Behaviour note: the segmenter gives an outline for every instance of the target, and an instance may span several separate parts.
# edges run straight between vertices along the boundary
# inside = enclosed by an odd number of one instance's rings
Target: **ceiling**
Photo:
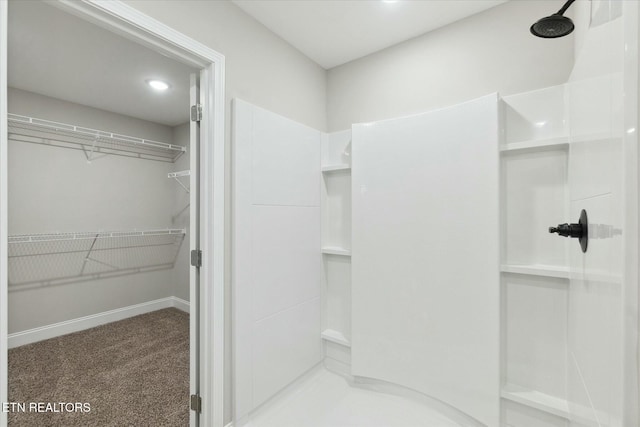
[[[188,122],[189,83],[190,67],[42,2],[30,1],[13,1],[9,9],[9,86],[93,107],[171,126]],[[326,69],[345,63],[503,3],[508,0],[401,0],[394,2],[379,0],[270,0],[266,1],[232,0],[238,6]],[[169,82],[172,87],[166,92],[155,92],[145,84],[145,80],[154,78]]]
[[[9,86],[64,100],[171,126],[187,122],[189,118],[189,76],[193,71],[190,67],[161,55],[149,49],[42,2],[30,1],[13,1],[9,6],[8,71]],[[172,87],[165,92],[154,91],[146,83],[146,79],[160,79],[169,83]]]
[[[509,0],[394,0],[272,0],[266,1],[244,0],[231,0],[239,7],[323,67],[329,69],[433,30],[503,3]]]

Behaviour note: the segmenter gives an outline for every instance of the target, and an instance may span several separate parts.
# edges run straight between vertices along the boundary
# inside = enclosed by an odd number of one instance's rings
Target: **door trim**
[[[640,254],[640,200],[639,196],[640,182],[640,153],[637,129],[640,125],[638,92],[640,87],[638,76],[640,57],[639,30],[640,16],[640,8],[637,2],[625,1],[623,7],[625,55],[623,76],[624,104],[624,127],[627,131],[623,133],[624,179],[624,217],[623,229],[624,277],[622,293],[624,314],[623,312],[623,402],[622,425],[640,425],[640,292],[639,288],[640,268],[638,261]]]
[[[200,372],[200,392],[203,401],[200,425],[215,427],[223,427],[224,415],[224,367],[225,293],[224,289],[225,205],[225,60],[224,55],[150,17],[119,0],[59,0],[51,4],[174,59],[201,70],[201,93],[205,94],[201,101],[204,107],[201,125],[201,167],[200,182],[201,196],[200,215],[203,220],[200,237],[204,260],[201,270],[200,329],[201,361]],[[0,355],[0,401],[6,402],[8,397],[7,374],[7,296],[7,134],[6,130],[7,100],[7,38],[8,2],[0,1]],[[0,412],[0,425],[7,425],[7,414]]]
[[[7,150],[8,146],[7,119],[7,44],[8,2],[0,0],[0,402],[8,402],[8,396],[8,283],[7,269],[8,261],[8,236],[7,181],[8,177],[7,166]],[[0,425],[7,426],[7,414],[0,410]]]

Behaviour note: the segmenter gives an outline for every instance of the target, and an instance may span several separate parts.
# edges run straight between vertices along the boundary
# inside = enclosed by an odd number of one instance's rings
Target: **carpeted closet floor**
[[[169,308],[60,337],[9,350],[9,402],[90,402],[90,413],[28,413],[16,413],[9,413],[9,426],[83,426],[189,426],[189,315],[174,308]]]

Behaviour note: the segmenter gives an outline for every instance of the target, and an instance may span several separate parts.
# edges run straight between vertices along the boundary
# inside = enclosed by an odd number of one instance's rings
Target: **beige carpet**
[[[142,315],[72,334],[16,348],[9,351],[9,400],[13,402],[90,402],[90,413],[29,413],[27,404],[27,413],[9,413],[9,426],[119,426],[189,426],[189,315],[171,308]]]

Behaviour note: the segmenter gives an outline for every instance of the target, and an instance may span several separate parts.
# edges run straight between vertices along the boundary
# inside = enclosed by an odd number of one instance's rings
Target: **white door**
[[[200,339],[200,265],[200,216],[199,178],[200,146],[200,121],[198,115],[198,109],[200,98],[200,75],[192,74],[190,78],[190,106],[191,110],[190,133],[190,145],[189,149],[190,157],[190,248],[191,257],[190,280],[190,391],[191,395],[190,406],[190,426],[195,427],[199,425],[200,404]]]

